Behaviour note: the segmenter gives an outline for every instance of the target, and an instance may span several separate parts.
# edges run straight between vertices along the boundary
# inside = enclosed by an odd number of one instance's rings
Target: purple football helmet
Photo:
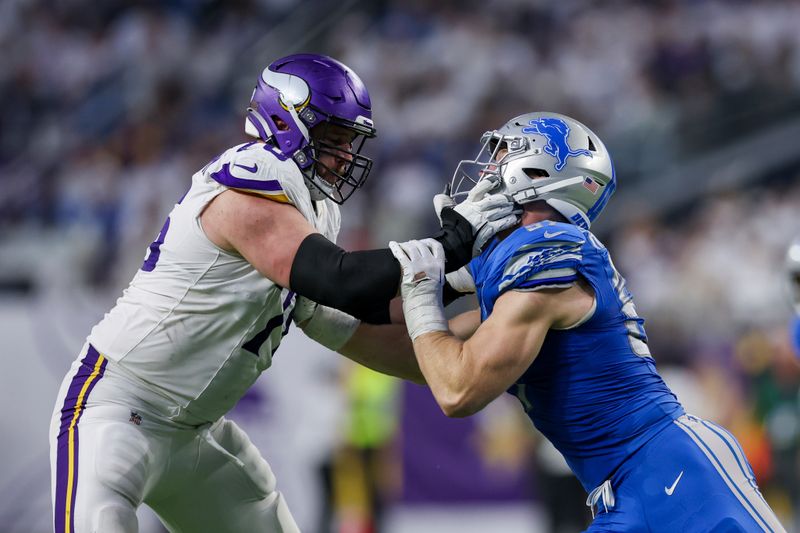
[[[246,133],[269,143],[282,155],[293,160],[301,170],[314,200],[329,198],[340,204],[364,183],[371,169],[372,160],[360,154],[366,139],[375,136],[377,130],[373,127],[370,97],[361,79],[347,66],[327,56],[314,54],[295,54],[276,60],[262,72],[252,96],[245,126]],[[355,136],[350,144],[350,150],[325,142],[326,130],[331,124],[351,131]],[[319,158],[326,154],[349,160],[342,171],[324,165]],[[324,166],[326,175],[333,178],[333,183],[317,174],[320,165]],[[324,124],[313,138],[309,131],[319,124]]]

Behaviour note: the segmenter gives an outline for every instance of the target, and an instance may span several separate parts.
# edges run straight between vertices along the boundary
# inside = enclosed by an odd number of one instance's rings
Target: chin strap
[[[309,191],[312,201],[320,201],[324,200],[329,197],[321,190],[321,186],[316,183],[313,179],[306,176],[305,172],[303,172],[305,180],[306,185]]]

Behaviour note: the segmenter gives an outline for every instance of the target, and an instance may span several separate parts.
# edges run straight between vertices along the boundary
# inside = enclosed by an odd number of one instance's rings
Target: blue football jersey
[[[793,317],[789,327],[791,332],[791,336],[792,344],[796,356],[800,359],[800,314]]]
[[[483,320],[490,315],[498,297],[508,290],[526,291],[549,287],[568,287],[582,277],[594,289],[596,309],[584,322],[568,330],[550,330],[536,359],[508,391],[516,396],[535,425],[559,450],[588,492],[599,485],[633,453],[684,413],[683,408],[658,374],[648,348],[642,318],[637,316],[631,295],[612,262],[606,249],[593,234],[575,225],[547,221],[519,228],[505,239],[493,241],[484,252],[470,263]]]

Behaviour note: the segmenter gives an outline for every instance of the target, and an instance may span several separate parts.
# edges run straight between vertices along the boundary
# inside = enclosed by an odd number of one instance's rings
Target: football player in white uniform
[[[83,349],[63,381],[52,418],[50,437],[55,532],[137,532],[136,508],[146,502],[172,532],[291,532],[297,529],[269,466],[241,429],[223,417],[268,366],[293,317],[312,338],[379,369],[402,376],[410,343],[403,326],[371,326],[390,322],[389,302],[398,294],[402,270],[389,249],[347,253],[334,244],[340,226],[339,206],[365,181],[373,162],[359,153],[366,139],[375,136],[368,92],[353,70],[326,56],[304,54],[278,59],[263,71],[252,96],[245,129],[255,140],[226,150],[193,176],[190,188],[169,215],[137,274],[111,311],[92,330]],[[487,193],[442,212],[443,231],[435,237],[444,247],[449,270],[460,269],[493,234],[518,220],[505,196]],[[397,369],[386,343],[387,333],[397,339]]]

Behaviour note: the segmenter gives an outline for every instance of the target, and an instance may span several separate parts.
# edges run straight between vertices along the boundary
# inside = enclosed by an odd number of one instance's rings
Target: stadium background
[[[49,530],[47,427],[57,386],[89,330],[126,285],[175,200],[186,190],[191,174],[219,152],[242,139],[243,112],[257,75],[273,58],[300,51],[326,52],[354,68],[370,89],[379,137],[367,147],[376,164],[367,186],[344,205],[342,244],[351,249],[384,246],[388,239],[419,237],[436,227],[429,198],[446,184],[458,160],[475,154],[479,134],[522,112],[552,109],[588,123],[606,142],[616,162],[619,189],[596,228],[636,296],[659,367],[689,410],[727,425],[744,445],[765,494],[790,531],[800,531],[800,372],[786,328],[792,314],[784,289],[783,253],[800,229],[800,4],[791,0],[735,1],[351,0],[122,1],[8,0],[0,3],[0,329],[3,368],[0,372],[0,533],[37,533]],[[273,365],[233,412],[271,463],[302,530],[349,532],[547,531],[552,518],[565,521],[560,531],[577,531],[563,516],[583,519],[583,503],[557,457],[520,418],[514,403],[504,398],[471,420],[445,420],[424,389],[363,372],[296,333],[287,338]],[[144,512],[142,531],[161,531]]]

